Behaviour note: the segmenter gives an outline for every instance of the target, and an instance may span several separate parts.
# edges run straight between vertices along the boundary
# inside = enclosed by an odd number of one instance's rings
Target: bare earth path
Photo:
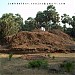
[[[62,53],[47,53],[51,55],[49,56],[61,57],[74,57],[75,59],[75,53],[66,53],[68,54]],[[4,58],[8,57],[8,54],[6,54],[0,53],[0,58]],[[24,54],[16,54],[18,55],[14,54],[13,57],[20,57]],[[48,55],[45,53],[41,53],[36,55],[45,55],[45,54]],[[37,54],[33,54],[35,55]]]

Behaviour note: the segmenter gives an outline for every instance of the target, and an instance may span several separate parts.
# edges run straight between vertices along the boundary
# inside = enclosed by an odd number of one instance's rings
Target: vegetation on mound
[[[71,45],[75,45],[75,44],[71,37],[69,36],[75,37],[75,16],[70,17],[69,15],[65,14],[63,14],[60,18],[59,14],[56,9],[55,6],[51,5],[50,5],[43,11],[41,11],[37,12],[36,16],[35,18],[29,17],[28,17],[27,21],[26,19],[24,24],[23,21],[23,19],[20,14],[15,14],[15,15],[12,13],[7,13],[3,14],[1,18],[0,19],[0,39],[1,45],[2,43],[10,45],[8,46],[11,50],[13,46],[14,47],[15,47],[17,51],[18,48],[22,49],[26,48],[29,49],[33,48],[31,49],[39,48],[39,51],[43,50],[43,51],[52,52],[50,51],[54,52],[52,51],[57,52],[57,51],[60,52],[58,51],[66,52],[64,51],[71,49],[67,47]],[[68,28],[67,29],[66,24],[71,25],[71,28]],[[44,27],[46,31],[45,32],[41,30],[41,27]],[[61,17],[61,22],[64,24],[62,28],[62,25],[60,25],[60,19]],[[68,33],[70,35],[67,35]],[[67,34],[65,34],[66,32]],[[57,30],[54,30],[55,29]],[[30,31],[32,32],[29,32]],[[43,48],[44,46],[44,49]],[[37,52],[37,49],[36,50]]]
[[[27,21],[26,19],[24,24],[23,21],[23,19],[20,14],[15,14],[15,15],[12,13],[6,13],[1,16],[3,17],[0,17],[0,37],[1,41],[3,37],[4,38],[6,36],[15,34],[19,32],[20,31],[31,31],[35,29],[40,29],[41,27],[45,27],[46,31],[49,31],[54,29],[58,29],[62,31],[63,31],[71,36],[75,37],[75,16],[70,17],[69,15],[65,14],[64,13],[60,18],[59,12],[58,13],[54,5],[48,5],[46,9],[42,11],[38,11],[35,18],[29,17],[28,17]],[[61,21],[63,24],[63,28],[62,25],[60,25],[60,19],[61,17]],[[66,27],[66,23],[67,24],[71,26],[70,28]]]

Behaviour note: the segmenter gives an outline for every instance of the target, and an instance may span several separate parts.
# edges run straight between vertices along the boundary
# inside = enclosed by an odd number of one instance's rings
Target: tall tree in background
[[[23,30],[30,31],[36,28],[36,22],[34,18],[30,17],[26,20],[25,19],[25,24],[23,26]]]
[[[64,13],[61,17],[61,20],[64,25],[63,24],[64,32],[65,32],[67,28],[66,29],[66,24],[70,24],[70,19],[69,15],[65,14]]]
[[[72,16],[72,18],[70,24],[72,26],[71,30],[72,28],[71,32],[71,34],[75,39],[75,16]]]
[[[58,23],[60,18],[58,12],[56,12],[55,6],[51,5],[49,5],[46,10],[45,10],[42,12],[39,11],[37,14],[35,20],[36,18],[37,23],[38,23],[41,25],[44,21],[47,28],[52,27],[57,27],[57,23]],[[53,24],[48,23],[51,22],[52,20]],[[51,25],[52,25],[52,26],[51,27]]]
[[[15,14],[15,22],[18,23],[18,27],[19,25],[18,29],[19,27],[21,31],[22,30],[23,20],[23,19],[20,14]]]
[[[57,26],[59,22],[60,17],[59,16],[58,12],[56,12],[56,10],[55,6],[51,5],[50,4],[47,8],[48,14],[48,21],[52,21],[53,22],[52,27],[57,28]]]
[[[37,12],[35,19],[37,23],[37,27],[40,27],[41,25],[44,21],[44,13],[42,11],[38,11],[40,12]]]
[[[21,30],[21,26],[23,23],[23,18],[18,14],[13,15],[12,13],[6,13],[5,15],[4,13],[0,19],[0,36],[3,37],[10,35],[15,34]]]

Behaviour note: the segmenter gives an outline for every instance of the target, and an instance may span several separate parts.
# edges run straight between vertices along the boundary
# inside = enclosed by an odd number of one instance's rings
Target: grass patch
[[[74,70],[74,64],[72,62],[68,61],[64,62],[59,66],[62,68],[67,72],[70,72],[68,73],[72,72],[73,68]]]
[[[13,54],[14,53],[10,53],[9,56],[8,60],[9,58],[9,61],[11,61]]]
[[[37,69],[41,68],[46,69],[48,66],[48,62],[45,60],[32,60],[34,61],[30,61],[28,64],[28,67],[31,68],[39,68]]]
[[[55,58],[55,56],[52,56],[53,61]]]

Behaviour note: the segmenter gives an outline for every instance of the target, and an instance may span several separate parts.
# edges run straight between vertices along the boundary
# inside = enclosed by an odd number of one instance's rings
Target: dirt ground
[[[52,73],[47,71],[49,70],[39,69],[31,69],[27,68],[27,64],[29,61],[30,60],[26,60],[19,57],[24,56],[22,55],[13,55],[12,59],[10,62],[8,59],[8,55],[6,54],[0,54],[0,75],[75,75],[75,74],[63,73]],[[66,60],[69,60],[74,62],[75,64],[75,53],[66,54],[64,53],[58,54],[60,53],[56,54],[58,53],[54,53],[50,54],[50,56],[51,58],[47,59],[49,64],[51,68],[56,68],[57,69],[59,64]],[[55,59],[52,59],[52,55],[53,56],[55,56]],[[75,69],[74,67],[74,71],[75,73]]]
[[[46,55],[50,54],[51,58],[52,56],[59,57],[74,57],[75,59],[75,53],[66,53],[68,54],[64,53],[38,53],[40,54],[36,53],[38,54],[31,54],[34,55]],[[7,54],[0,53],[0,58],[6,58],[10,55]],[[14,54],[13,57],[15,58],[23,56],[25,54]]]

